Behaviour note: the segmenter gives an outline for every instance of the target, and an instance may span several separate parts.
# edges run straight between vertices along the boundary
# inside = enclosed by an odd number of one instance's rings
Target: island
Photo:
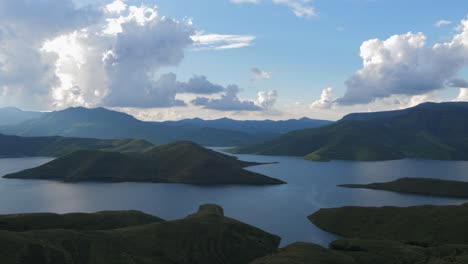
[[[154,147],[142,152],[132,153],[125,153],[109,151],[91,150],[81,150],[58,158],[39,167],[5,175],[4,178],[29,179],[47,179],[60,180],[68,182],[94,181],[107,182],[141,182],[193,184],[202,185],[225,185],[229,184],[258,185],[283,184],[283,181],[246,170],[243,168],[259,164],[256,163],[241,161],[235,157],[222,154],[188,141],[183,141]]]
[[[395,192],[433,196],[451,197],[458,198],[468,198],[468,182],[446,180],[426,178],[402,178],[391,182],[364,184],[347,184],[339,185],[340,187],[351,188],[356,188],[391,191]]]
[[[59,216],[45,216],[34,214],[28,214],[8,216],[1,216],[0,219],[9,218],[9,223],[18,226],[25,225],[25,229],[21,231],[0,227],[0,260],[2,264],[24,263],[47,264],[73,264],[82,263],[97,264],[104,263],[123,264],[127,263],[144,264],[199,264],[213,263],[234,264],[248,263],[258,258],[275,252],[280,242],[280,238],[257,228],[224,216],[223,208],[216,205],[209,204],[200,206],[198,212],[182,219],[170,221],[166,221],[141,213],[135,218],[136,212],[113,212],[114,216],[105,220],[109,225],[117,228],[108,228],[104,229],[96,223],[103,219],[102,213],[92,214],[83,214],[79,217]],[[63,221],[37,224],[37,220],[46,221],[50,217],[54,218],[61,217]],[[121,219],[134,219],[127,222]]]
[[[406,159],[455,160],[468,160],[468,145],[466,139],[468,132],[468,102],[448,102],[446,103],[425,103],[408,109],[393,111],[369,113],[361,113],[351,114],[332,124],[321,127],[294,131],[265,142],[229,150],[229,152],[241,154],[252,154],[290,156],[299,156],[311,161],[353,160],[360,161],[376,161]]]

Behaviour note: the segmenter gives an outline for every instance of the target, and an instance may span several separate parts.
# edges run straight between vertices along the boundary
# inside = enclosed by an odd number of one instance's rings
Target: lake
[[[77,212],[93,212],[103,210],[139,210],[170,220],[184,217],[189,214],[195,212],[200,204],[215,203],[224,207],[226,215],[258,227],[282,237],[282,246],[297,241],[312,242],[326,246],[336,237],[317,228],[307,220],[307,216],[320,208],[350,205],[375,206],[391,205],[404,206],[427,204],[461,204],[468,200],[401,194],[383,191],[339,188],[336,184],[383,182],[405,177],[426,177],[468,181],[468,162],[455,162],[411,160],[376,162],[353,162],[335,161],[326,163],[310,162],[294,157],[275,157],[251,155],[236,155],[246,161],[279,163],[252,167],[249,170],[284,180],[287,185],[258,187],[250,186],[232,186],[208,187],[174,184],[116,183],[87,183],[71,184],[53,181],[0,179],[0,214],[32,212],[54,212],[58,213]],[[9,173],[37,166],[51,160],[50,158],[19,158],[17,159],[0,159],[0,176]]]

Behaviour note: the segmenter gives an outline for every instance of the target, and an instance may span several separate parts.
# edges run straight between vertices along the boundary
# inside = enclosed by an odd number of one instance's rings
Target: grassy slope
[[[62,215],[49,213],[20,214],[10,215],[0,215],[0,230],[17,232],[24,231],[54,229],[85,230],[100,230],[113,229],[147,224],[164,221],[162,219],[136,211],[104,211],[91,214],[81,213],[71,213]]]
[[[238,153],[250,153],[270,155],[282,155],[303,156],[307,159],[319,161],[338,160],[386,160],[406,158],[415,158],[449,160],[468,160],[468,154],[468,107],[468,103],[449,103],[437,104],[430,103],[404,110],[399,115],[378,115],[374,118],[354,119],[344,119],[331,125],[319,128],[296,131],[287,134],[272,141],[234,150]]]
[[[254,164],[240,161],[236,158],[212,151],[190,142],[179,142],[151,148],[143,153],[132,153],[128,154],[113,152],[94,151],[90,150],[75,152],[47,163],[39,167],[4,176],[8,178],[39,179],[62,179],[66,181],[107,181],[120,182],[124,181],[145,182],[161,182],[195,184],[248,184],[259,185],[284,183],[279,180],[245,170],[242,168]]]
[[[18,263],[51,264],[87,263],[91,264],[118,263],[133,263],[137,264],[156,263],[185,263],[189,264],[206,263],[240,264],[247,263],[256,258],[272,253],[278,246],[280,239],[259,229],[223,216],[222,209],[214,205],[207,205],[200,208],[199,212],[184,219],[173,221],[156,223],[106,231],[54,230],[33,230],[26,232],[0,232],[0,259],[2,264]]]
[[[403,208],[395,207],[368,208],[366,207],[348,207],[328,209],[322,209],[310,216],[309,219],[319,227],[327,231],[351,238],[378,239],[384,239],[405,242],[412,242],[420,244],[436,244],[440,243],[463,244],[468,244],[468,228],[466,228],[468,221],[468,203],[460,206],[420,206]]]
[[[314,214],[310,218],[316,225],[328,231],[347,237],[330,243],[330,249],[307,243],[296,243],[279,250],[275,253],[256,260],[251,264],[277,264],[281,263],[298,264],[318,263],[323,264],[461,264],[468,263],[468,230],[466,226],[468,219],[468,204],[461,206],[424,206],[404,208],[389,207],[375,208],[349,207],[330,209],[323,209]]]
[[[88,149],[89,150],[118,151],[116,152],[139,152],[144,151],[152,147],[152,144],[143,140],[125,139],[111,140],[76,138],[52,137],[29,137],[9,136],[0,134],[0,157],[48,156],[55,157],[66,155],[76,151]]]
[[[359,188],[391,191],[403,193],[409,193],[426,195],[437,196],[451,197],[468,198],[468,182],[454,181],[424,178],[403,178],[391,182],[383,183],[359,184],[350,184],[340,185],[341,187],[352,188]]]

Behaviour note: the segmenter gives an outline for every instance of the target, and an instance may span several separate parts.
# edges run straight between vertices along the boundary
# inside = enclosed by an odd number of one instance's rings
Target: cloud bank
[[[468,19],[463,19],[457,29],[458,33],[448,42],[437,43],[429,48],[426,44],[426,36],[422,33],[415,33],[409,32],[405,34],[392,36],[386,40],[374,39],[366,41],[361,45],[360,54],[363,61],[363,68],[358,71],[346,81],[347,90],[344,96],[336,101],[340,105],[366,104],[375,101],[376,99],[389,97],[393,95],[406,95],[411,96],[424,94],[447,87],[447,82],[455,78],[460,71],[468,65]]]
[[[176,98],[180,94],[212,95],[221,94],[222,100],[218,102],[220,110],[240,108],[258,110],[256,105],[248,107],[250,101],[235,100],[240,89],[227,88],[210,82],[206,76],[196,75],[186,82],[179,81],[174,73],[158,74],[163,68],[177,66],[183,61],[186,50],[190,48],[219,50],[232,49],[251,46],[256,36],[241,35],[205,34],[201,31],[196,31],[190,19],[180,21],[161,15],[155,6],[140,5],[132,6],[121,0],[116,0],[100,8],[77,8],[71,0],[30,1],[26,0],[2,0],[0,6],[0,104],[5,105],[13,103],[17,106],[30,109],[53,109],[74,106],[101,106],[131,108],[156,108],[186,106],[187,102]],[[221,106],[224,102],[229,105]]]

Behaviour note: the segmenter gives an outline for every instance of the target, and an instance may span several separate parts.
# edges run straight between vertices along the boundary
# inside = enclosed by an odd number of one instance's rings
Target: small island
[[[203,185],[228,185],[232,184],[247,185],[260,185],[283,184],[283,181],[245,170],[245,167],[259,164],[239,160],[235,157],[222,154],[188,141],[183,141],[154,147],[138,153],[126,153],[96,150],[80,150],[56,159],[39,167],[5,175],[4,178],[31,179],[45,179],[60,180],[68,182],[94,181],[105,182],[142,182],[165,183],[177,183]]]
[[[382,183],[360,184],[349,184],[339,185],[340,187],[351,188],[357,188],[392,191],[402,193],[417,194],[433,196],[451,197],[458,198],[468,198],[468,182],[423,178],[403,178],[390,182]]]

